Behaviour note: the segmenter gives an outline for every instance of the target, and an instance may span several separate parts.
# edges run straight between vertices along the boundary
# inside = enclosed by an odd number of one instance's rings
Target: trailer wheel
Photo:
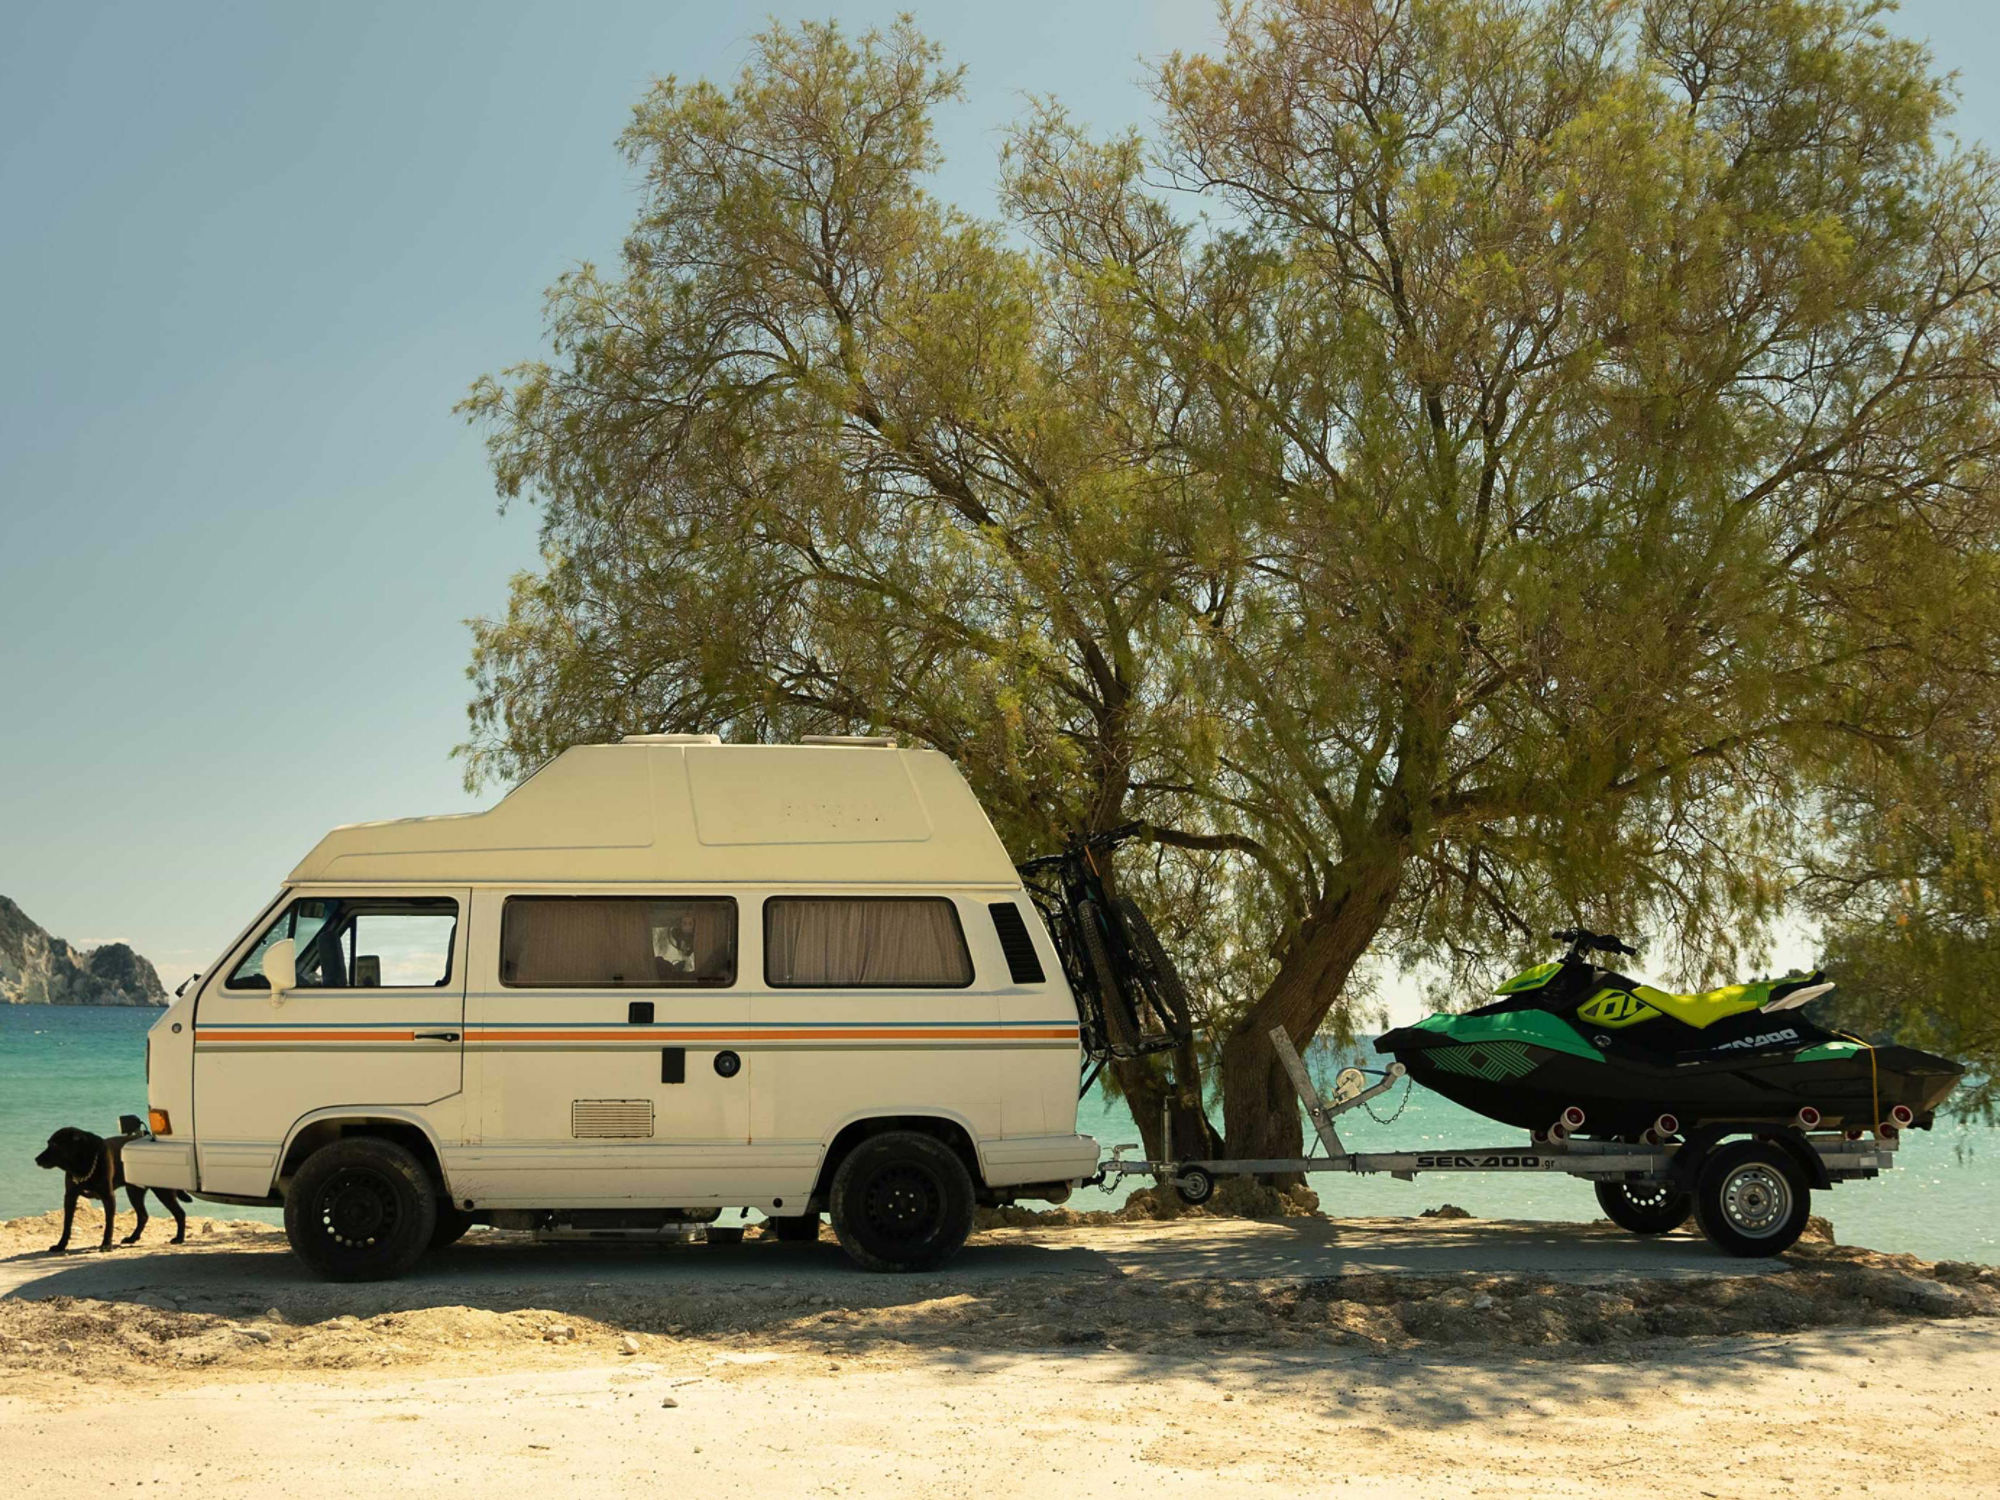
[[[1191,1206],[1199,1206],[1209,1200],[1215,1189],[1215,1182],[1209,1171],[1197,1166],[1189,1165],[1181,1168],[1173,1179],[1173,1186],[1183,1202]]]
[[[1806,1225],[1810,1207],[1810,1187],[1796,1161],[1784,1149],[1764,1141],[1739,1141],[1716,1150],[1702,1167],[1695,1197],[1695,1217],[1704,1234],[1725,1254],[1742,1257],[1765,1257],[1781,1254],[1795,1243]]]
[[[308,1157],[291,1182],[284,1204],[285,1227],[291,1246],[303,1261],[325,1279],[343,1282],[394,1279],[409,1271],[431,1244],[438,1198],[428,1172],[411,1152],[392,1140],[358,1135],[333,1142]]]
[[[867,1138],[852,1149],[835,1173],[830,1194],[830,1217],[841,1246],[858,1265],[873,1271],[903,1272],[933,1269],[957,1252],[971,1231],[974,1205],[974,1188],[963,1162],[951,1148],[933,1136],[913,1131],[889,1131]]]
[[[1666,1183],[1600,1182],[1594,1184],[1598,1202],[1608,1217],[1621,1228],[1642,1236],[1662,1235],[1681,1227],[1694,1212],[1693,1196]]]

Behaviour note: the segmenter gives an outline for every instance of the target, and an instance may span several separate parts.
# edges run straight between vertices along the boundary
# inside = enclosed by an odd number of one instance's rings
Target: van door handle
[[[413,1034],[413,1040],[430,1040],[448,1042],[458,1042],[461,1038],[460,1033],[445,1031],[443,1032],[422,1032]]]

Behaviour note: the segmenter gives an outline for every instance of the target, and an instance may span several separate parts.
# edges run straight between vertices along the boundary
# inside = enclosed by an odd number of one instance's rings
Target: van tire
[[[842,1248],[860,1267],[877,1272],[911,1272],[936,1268],[958,1251],[972,1230],[975,1188],[963,1162],[950,1147],[932,1135],[898,1129],[867,1137],[850,1151],[834,1175],[830,1196],[830,1218]]]
[[[284,1216],[287,1235],[294,1252],[324,1279],[340,1282],[396,1279],[409,1271],[431,1246],[437,1217],[437,1191],[427,1170],[408,1149],[384,1137],[352,1136],[333,1142],[309,1156],[293,1178],[285,1195]]]

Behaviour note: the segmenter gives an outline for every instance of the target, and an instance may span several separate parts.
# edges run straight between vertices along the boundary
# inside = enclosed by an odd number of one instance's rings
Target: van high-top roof
[[[291,874],[289,883],[644,883],[657,886],[729,882],[980,885],[1020,886],[1010,858],[954,763],[936,751],[896,749],[881,742],[725,745],[708,736],[633,736],[620,743],[575,747],[560,755],[485,812],[348,825],[329,832]]]

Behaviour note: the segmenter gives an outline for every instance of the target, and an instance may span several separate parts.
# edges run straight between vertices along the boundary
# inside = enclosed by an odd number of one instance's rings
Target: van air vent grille
[[[575,1100],[572,1104],[572,1136],[581,1139],[651,1138],[654,1133],[654,1108],[651,1100]]]

